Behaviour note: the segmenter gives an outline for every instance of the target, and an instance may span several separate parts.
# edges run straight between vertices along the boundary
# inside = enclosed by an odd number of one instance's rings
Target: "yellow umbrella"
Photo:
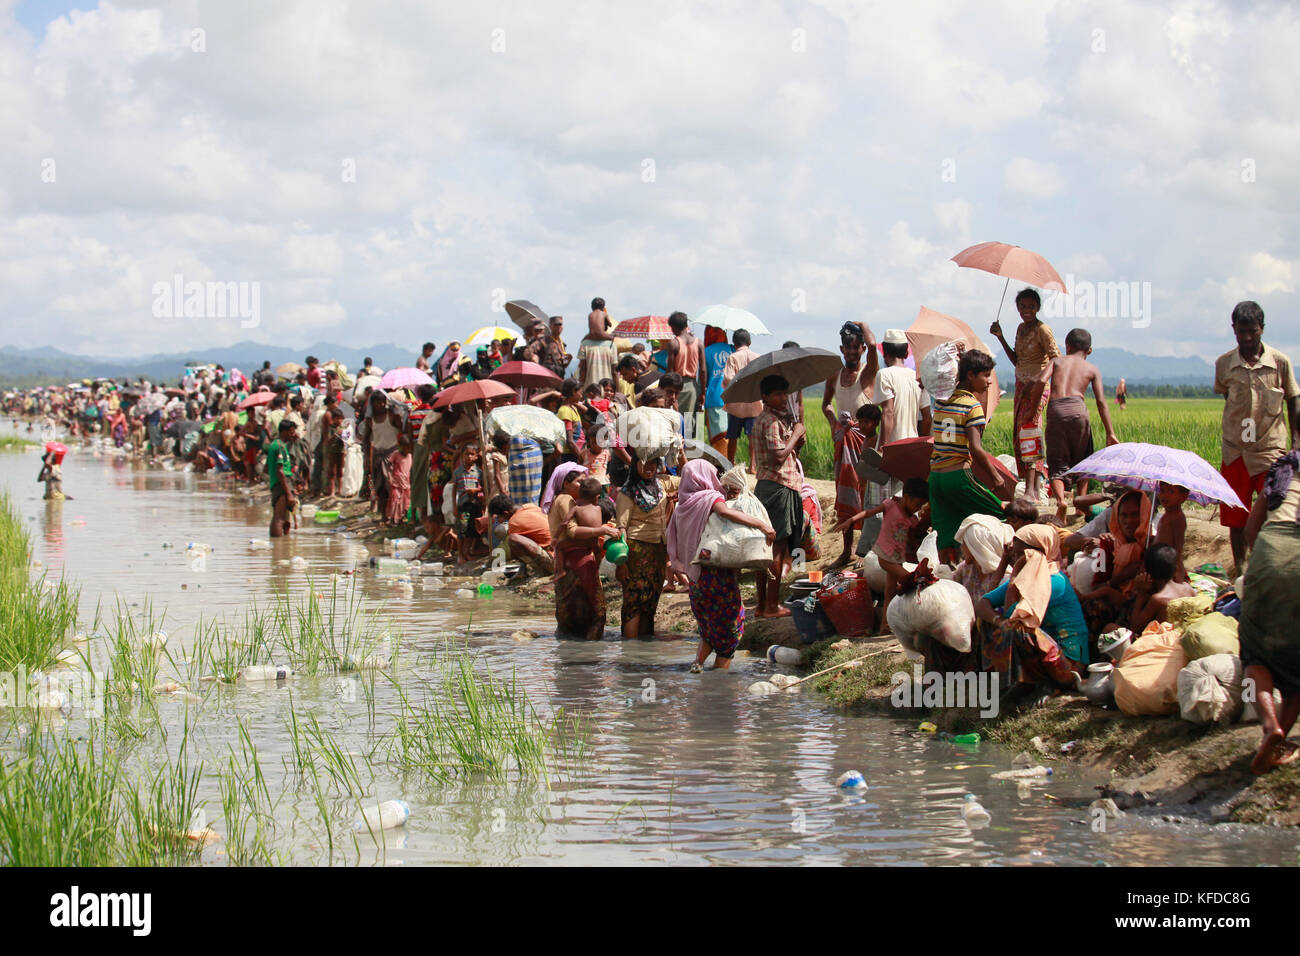
[[[461,344],[463,349],[472,350],[478,347],[487,347],[494,341],[505,339],[513,341],[519,339],[519,330],[498,326],[489,326],[477,330]]]
[[[286,377],[294,377],[301,372],[306,371],[304,367],[294,362],[288,362],[276,368],[275,372],[277,376]]]

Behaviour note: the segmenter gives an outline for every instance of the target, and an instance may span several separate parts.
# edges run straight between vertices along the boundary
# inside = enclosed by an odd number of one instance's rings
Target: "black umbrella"
[[[788,381],[792,392],[825,382],[842,368],[842,357],[827,350],[811,347],[797,347],[777,350],[764,354],[746,366],[722,393],[723,402],[752,402],[761,400],[760,386],[762,379],[769,375],[780,375]]]
[[[527,330],[534,322],[539,321],[545,324],[549,321],[548,315],[537,305],[527,300],[516,300],[505,303],[504,308],[510,318],[523,329]]]

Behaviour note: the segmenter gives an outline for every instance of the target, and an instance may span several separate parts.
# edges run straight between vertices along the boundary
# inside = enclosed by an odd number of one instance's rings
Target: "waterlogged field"
[[[268,548],[249,546],[265,535],[269,511],[214,480],[121,460],[74,444],[63,469],[70,502],[42,502],[31,450],[0,453],[0,483],[11,495],[0,515],[0,827],[0,863],[89,865],[397,864],[1040,863],[1048,865],[1294,863],[1294,848],[1267,828],[1181,825],[1133,812],[1101,834],[1088,825],[1087,808],[1102,777],[1062,761],[1053,777],[1020,789],[992,777],[1016,756],[995,743],[957,744],[918,732],[916,717],[851,714],[812,692],[752,698],[746,689],[777,666],[740,653],[731,670],[689,674],[696,644],[690,635],[626,642],[612,628],[601,642],[554,640],[552,608],[502,592],[485,599],[461,591],[473,579],[384,578],[364,565],[377,549],[345,534],[308,526]],[[395,799],[410,809],[404,826],[377,830],[361,813]],[[994,823],[973,831],[961,816],[965,793],[975,793]],[[292,668],[289,679],[248,679],[246,667],[273,664]],[[870,789],[846,794],[834,782],[849,769],[862,772]]]
[[[1145,442],[1194,451],[1216,468],[1220,462],[1220,439],[1223,402],[1218,399],[1131,398],[1122,412],[1112,399],[1108,399],[1112,422],[1120,441]],[[809,478],[831,479],[834,450],[829,424],[820,413],[820,387],[805,393],[805,410],[809,441],[799,455]],[[985,433],[985,446],[995,454],[1012,454],[1012,395],[1003,396]],[[1095,447],[1103,446],[1105,433],[1097,413],[1095,402],[1089,401]],[[749,452],[746,441],[743,437],[738,457],[743,460]]]

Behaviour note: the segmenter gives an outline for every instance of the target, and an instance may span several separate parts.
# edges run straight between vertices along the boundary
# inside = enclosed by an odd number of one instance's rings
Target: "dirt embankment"
[[[1158,806],[1212,820],[1300,826],[1300,770],[1282,767],[1262,777],[1253,777],[1248,767],[1260,737],[1259,724],[1204,728],[1173,717],[1131,717],[1094,706],[1078,695],[1061,695],[1023,713],[983,719],[976,710],[898,708],[890,700],[891,674],[912,671],[894,638],[886,634],[850,641],[824,641],[809,648],[809,672],[857,658],[866,658],[861,665],[814,679],[813,685],[833,705],[875,712],[919,723],[927,719],[943,731],[960,733],[974,730],[1013,749],[1034,752],[1045,762],[1069,760],[1112,775],[1106,791],[1121,807]],[[1190,509],[1185,560],[1190,568],[1211,561],[1231,569],[1231,552],[1227,538],[1210,509]],[[418,532],[411,527],[380,529],[367,502],[329,499],[315,503],[322,509],[337,508],[343,518],[338,525],[373,543]],[[803,646],[791,619],[757,619],[749,612],[742,648],[760,655],[772,644]],[[658,633],[689,636],[696,630],[686,593],[667,593],[662,598],[657,619]],[[840,536],[823,534],[819,539],[821,554],[809,567],[822,570],[840,556]],[[554,589],[549,579],[532,579],[517,587],[520,594],[544,602],[554,602]],[[815,481],[829,528],[833,521],[833,484]],[[617,627],[620,593],[613,587],[607,589],[609,621]],[[741,584],[747,607],[753,607],[753,577],[746,573]],[[270,500],[264,485],[251,490],[254,501]],[[475,565],[460,570],[472,574]]]

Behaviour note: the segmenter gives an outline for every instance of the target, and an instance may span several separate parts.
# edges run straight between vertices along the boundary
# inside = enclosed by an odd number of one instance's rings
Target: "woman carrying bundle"
[[[690,672],[699,674],[710,652],[715,654],[714,668],[727,670],[743,633],[745,615],[739,583],[739,571],[735,569],[703,566],[693,563],[710,516],[716,514],[728,520],[762,531],[769,545],[775,541],[775,531],[760,519],[727,507],[726,502],[746,490],[743,470],[737,469],[728,472],[720,482],[715,467],[702,459],[686,464],[679,491],[679,502],[667,526],[668,555],[674,570],[684,572],[689,580],[690,605],[700,630],[701,642]]]

